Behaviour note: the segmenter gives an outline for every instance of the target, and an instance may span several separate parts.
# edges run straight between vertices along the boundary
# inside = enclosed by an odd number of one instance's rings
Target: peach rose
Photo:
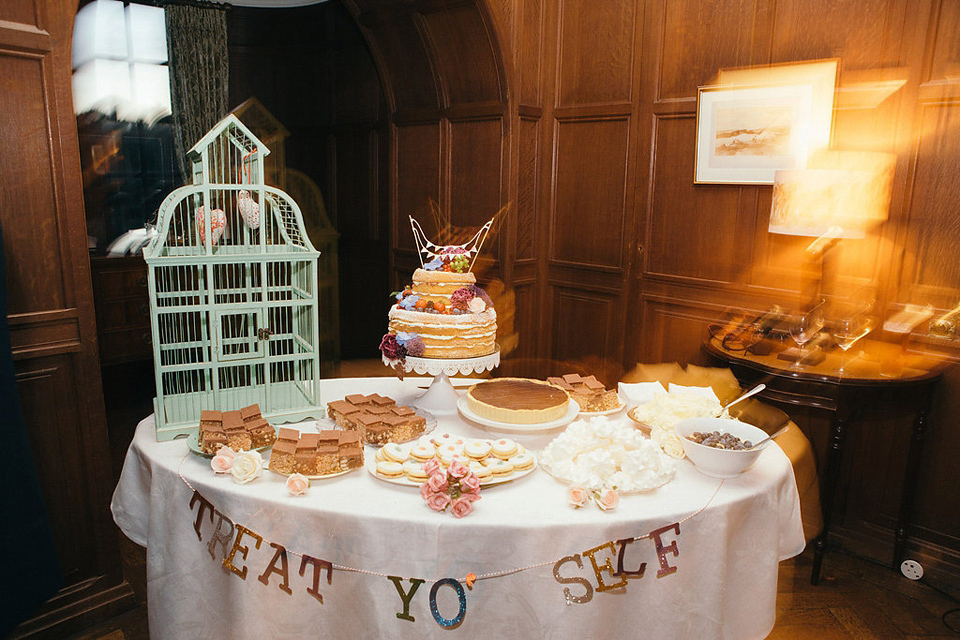
[[[486,308],[486,304],[482,298],[478,297],[474,297],[468,304],[468,309],[473,313],[479,313],[483,312]]]
[[[446,473],[439,471],[430,475],[427,480],[426,483],[432,491],[439,492],[446,492],[449,486]]]
[[[465,494],[451,504],[451,512],[455,517],[460,518],[470,514],[473,510],[473,506],[472,502]]]
[[[479,488],[474,490],[464,491],[461,493],[461,497],[469,500],[472,502],[480,499],[481,497]]]
[[[619,494],[617,490],[613,489],[604,489],[596,495],[595,499],[597,506],[604,510],[611,510],[617,507],[619,503]]]
[[[478,476],[474,473],[470,472],[464,477],[460,481],[461,486],[465,492],[480,491],[480,482]]]
[[[286,487],[289,494],[293,496],[298,496],[305,495],[310,486],[310,482],[308,478],[302,474],[298,473],[293,473],[287,478]]]
[[[427,500],[428,505],[433,509],[437,511],[443,511],[451,502],[449,495],[444,492],[435,492],[428,497]]]
[[[571,485],[568,490],[568,494],[567,495],[569,503],[576,508],[579,508],[584,506],[589,498],[589,492],[584,487],[577,485]]]
[[[436,457],[430,459],[423,463],[423,469],[428,475],[432,475],[436,471],[441,469],[441,464]]]
[[[237,453],[234,458],[230,471],[235,482],[241,484],[249,483],[261,475],[263,467],[263,461],[260,452],[255,451],[242,451]]]
[[[447,472],[453,479],[460,479],[464,477],[469,473],[469,469],[461,460],[454,458],[447,470]]]
[[[230,472],[236,452],[235,452],[229,447],[223,445],[211,459],[211,467],[215,473],[226,473]]]

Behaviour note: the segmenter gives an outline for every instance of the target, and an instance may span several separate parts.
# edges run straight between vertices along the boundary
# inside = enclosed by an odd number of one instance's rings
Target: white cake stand
[[[458,374],[467,375],[471,373],[480,373],[491,370],[500,364],[500,348],[497,344],[495,351],[488,355],[469,358],[451,359],[428,358],[407,356],[403,366],[407,373],[414,372],[420,375],[426,374],[435,377],[427,391],[420,395],[414,405],[435,414],[453,413],[457,412],[457,402],[459,398],[449,378]],[[382,356],[383,363],[393,368],[398,362]]]

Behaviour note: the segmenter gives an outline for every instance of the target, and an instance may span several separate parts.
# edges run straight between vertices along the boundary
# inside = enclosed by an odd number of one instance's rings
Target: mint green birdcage
[[[288,194],[263,182],[263,159],[270,151],[233,115],[226,116],[188,152],[193,183],[170,192],[158,210],[157,235],[144,252],[148,273],[156,386],[155,413],[157,440],[167,440],[196,430],[202,409],[235,410],[258,402],[264,417],[273,422],[291,422],[322,415],[320,404],[320,354],[318,294],[318,256],[305,231],[301,211]]]

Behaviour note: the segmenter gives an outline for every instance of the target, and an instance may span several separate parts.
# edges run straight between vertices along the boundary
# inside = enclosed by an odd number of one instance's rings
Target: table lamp
[[[771,233],[814,237],[806,251],[813,265],[814,278],[804,304],[808,310],[834,295],[837,259],[832,250],[841,238],[864,238],[868,230],[886,220],[889,205],[895,159],[893,154],[866,152],[830,151],[817,154],[811,158],[806,169],[776,171],[774,180],[769,229]]]

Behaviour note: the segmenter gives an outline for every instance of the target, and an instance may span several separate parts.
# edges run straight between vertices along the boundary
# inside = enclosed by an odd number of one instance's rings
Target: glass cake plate
[[[415,400],[416,406],[437,414],[454,413],[459,396],[450,381],[449,376],[488,372],[500,364],[500,346],[496,345],[495,351],[488,355],[469,358],[445,359],[407,356],[402,366],[407,373],[414,372],[420,375],[432,375],[434,379],[429,388]],[[382,361],[386,366],[393,367],[398,366],[398,362],[382,355]]]
[[[366,456],[364,464],[366,470],[377,479],[386,482],[399,485],[419,488],[422,483],[415,482],[405,476],[395,477],[387,477],[377,474],[376,467],[377,462],[373,456]],[[481,487],[485,487],[498,485],[513,481],[528,475],[534,471],[539,466],[535,455],[533,467],[528,469],[519,471],[514,471],[508,476],[481,481]]]
[[[618,405],[615,407],[607,410],[591,412],[592,411],[580,411],[579,416],[584,417],[589,417],[609,415],[613,415],[620,412],[626,407],[626,403],[622,397],[618,394]]]
[[[187,445],[190,451],[200,456],[208,458],[212,458],[215,454],[206,453],[200,448],[199,441],[199,428],[196,432],[188,434],[185,439],[186,439]],[[263,452],[272,448],[273,444],[271,444],[256,448],[257,451]]]
[[[550,432],[564,427],[575,419],[580,413],[579,405],[574,401],[570,401],[566,413],[560,418],[548,422],[524,424],[502,422],[479,416],[470,409],[466,398],[460,398],[457,405],[460,414],[467,419],[497,431],[522,434]]]
[[[431,413],[414,405],[413,409],[415,413],[425,419],[426,423],[423,431],[412,438],[408,440],[400,441],[389,441],[401,444],[415,440],[422,436],[431,432],[436,428],[438,421],[436,417]],[[324,430],[342,430],[342,427],[336,424],[334,420],[328,416],[326,416],[316,421],[316,425],[317,431]],[[363,443],[372,446],[378,447],[383,446],[371,443]],[[326,414],[326,407],[324,411]]]
[[[342,470],[328,474],[312,475],[303,476],[310,480],[319,480],[333,478],[342,476],[358,470],[359,467],[352,469]],[[269,461],[265,464],[264,468],[274,473],[288,478],[291,474],[279,472],[269,468]]]

